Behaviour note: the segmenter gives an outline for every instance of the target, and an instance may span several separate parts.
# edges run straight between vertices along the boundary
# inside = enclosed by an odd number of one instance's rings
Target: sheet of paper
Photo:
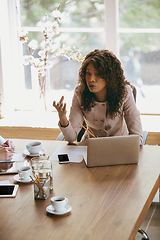
[[[24,155],[20,153],[14,153],[11,160],[7,160],[1,161],[0,162],[9,162],[22,161],[24,160]]]
[[[58,154],[68,154],[69,160],[69,162],[73,162],[78,163],[82,161],[86,156],[87,152],[87,146],[77,146],[63,145],[59,145],[55,151],[50,157],[50,160],[53,161],[59,161],[58,156]]]
[[[25,157],[24,156],[22,153],[14,153],[12,157],[12,160],[17,161],[23,161]]]
[[[12,184],[8,181],[10,180],[4,180],[6,181],[0,181],[0,185],[9,185]]]

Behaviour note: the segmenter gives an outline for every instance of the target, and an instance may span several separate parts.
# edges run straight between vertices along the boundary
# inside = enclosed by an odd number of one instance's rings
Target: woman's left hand
[[[7,163],[1,163],[0,161],[0,172],[5,172],[12,167],[13,167],[13,163],[9,163],[5,162]]]

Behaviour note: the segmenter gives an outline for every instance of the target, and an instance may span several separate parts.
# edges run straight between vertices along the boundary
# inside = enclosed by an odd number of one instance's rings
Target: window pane
[[[155,1],[149,0],[142,1],[136,0],[119,0],[119,27],[122,28],[160,28],[160,1],[158,0],[153,0]]]
[[[50,75],[51,87],[53,88],[60,89],[58,88],[74,89],[76,85],[78,82],[78,75],[79,69],[81,65],[81,62],[75,61],[70,61],[65,57],[61,57],[57,59],[53,59],[54,64],[52,69],[50,71],[51,77]],[[96,48],[104,48],[104,33],[62,33],[62,36],[61,34],[62,39],[65,39],[65,42],[66,46],[70,46],[71,48],[74,44],[76,48],[76,49],[80,49],[82,54],[85,55]]]
[[[51,12],[56,9],[59,5],[60,3],[60,12],[63,12],[63,18],[61,23],[61,27],[104,27],[105,22],[104,17],[104,0],[95,0],[97,1],[83,0],[79,1],[79,0],[74,1],[58,0],[60,1],[50,0],[40,0],[34,1],[32,0],[28,1],[24,0],[20,0],[21,8],[21,13],[22,21],[24,26],[33,26],[31,27],[39,26],[41,25],[44,19],[45,14],[48,14],[49,17],[52,17]],[[69,2],[66,5],[65,2]]]
[[[54,19],[51,13],[61,4],[59,11],[63,14],[62,21],[59,22],[59,26],[62,28],[60,33],[54,38],[54,45],[55,51],[64,45],[73,49],[73,46],[84,55],[96,48],[100,48],[101,49],[105,47],[105,33],[103,30],[105,26],[105,13],[104,0],[93,0],[69,1],[65,4],[66,0],[45,0],[47,1],[39,0],[34,1],[32,0],[20,0],[20,13],[23,26],[26,27],[29,32],[28,37],[30,41],[34,39],[38,41],[39,46],[34,53],[35,58],[39,57],[38,52],[43,49],[43,42],[44,38],[40,28],[43,24],[46,18],[44,17],[46,13],[49,20],[53,21]],[[71,93],[75,87],[78,81],[78,74],[81,62],[73,60],[69,60],[65,57],[54,58],[54,53],[48,55],[54,66],[49,71],[47,75],[46,92],[47,90],[46,99],[51,95],[53,101],[53,94],[50,93],[54,91],[54,95],[56,90],[58,95],[61,90],[65,92],[65,96],[69,96],[71,99]],[[29,91],[33,96],[38,86],[34,83],[38,81],[35,70],[29,66],[24,66],[25,84],[25,89]],[[26,42],[23,46],[23,55],[31,55],[27,48]],[[64,28],[71,28],[73,32],[69,32]],[[68,95],[67,91],[71,92]],[[48,100],[50,105],[51,100]],[[36,29],[32,27],[37,27]]]
[[[49,60],[52,61],[53,65],[52,69],[50,71],[49,81],[47,89],[49,89],[49,85],[52,89],[62,89],[60,88],[66,89],[73,90],[75,87],[78,81],[78,75],[79,69],[81,65],[81,62],[70,60],[69,60],[65,57],[60,57],[56,59],[53,57],[54,53],[49,55]],[[85,33],[87,32],[82,33],[78,33],[72,32],[74,33],[61,33],[61,35],[56,39],[55,50],[60,47],[64,44],[73,48],[73,46],[80,50],[83,55],[85,55],[96,48],[104,48],[105,43],[104,41],[105,37],[104,36],[105,32],[95,33]],[[41,50],[43,37],[41,32],[29,32],[28,37],[30,39],[34,39],[38,41],[39,45],[35,52],[34,53],[34,57],[37,58],[39,57],[38,52]],[[25,81],[25,85],[26,89],[32,89],[32,80],[31,67],[27,65],[27,66],[24,67]],[[30,55],[30,53],[28,49],[27,48],[27,43],[23,43],[23,55]]]
[[[160,70],[159,65],[160,67],[160,51],[158,41],[160,38],[160,34],[138,34],[124,33],[119,35],[121,43],[120,52],[120,56],[127,80],[129,80],[137,89],[137,105],[141,113],[160,113],[160,108],[156,106],[158,102],[160,102]],[[157,50],[152,50],[152,48],[155,49]]]
[[[145,113],[160,114],[160,108],[156,106],[159,101],[160,103],[160,94],[159,96],[160,88],[160,72],[159,68],[160,62],[160,34],[158,28],[160,28],[160,1],[158,0],[151,1],[147,0],[146,1],[130,0],[119,0],[119,44],[120,56],[125,73],[126,77],[132,84],[136,86],[137,90],[137,105],[141,113]]]
[[[65,57],[59,57],[58,59],[54,59],[53,62],[53,67],[50,71],[50,88],[53,89],[58,89],[56,90],[62,89],[73,90],[77,84],[78,82],[78,72],[81,65],[81,62],[76,61],[74,60],[70,60],[70,61]]]

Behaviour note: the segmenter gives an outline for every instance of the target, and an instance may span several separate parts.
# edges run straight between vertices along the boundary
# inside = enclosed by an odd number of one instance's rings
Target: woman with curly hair
[[[81,125],[85,120],[88,130],[94,135],[100,137],[118,136],[132,134],[140,135],[140,143],[142,143],[143,139],[142,127],[140,118],[140,114],[137,109],[130,84],[125,78],[121,63],[113,53],[107,50],[101,50],[95,49],[95,50],[86,55],[86,56],[79,71],[79,84],[75,89],[70,112],[69,121],[66,116],[66,104],[63,103],[64,95],[57,104],[54,100],[53,105],[58,112],[60,121],[59,122],[59,126],[64,136],[66,141],[72,142],[76,140],[81,129]],[[81,141],[93,136],[86,131]]]

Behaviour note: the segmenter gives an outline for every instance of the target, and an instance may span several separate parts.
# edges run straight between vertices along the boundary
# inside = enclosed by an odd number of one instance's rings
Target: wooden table
[[[84,162],[78,163],[62,164],[54,163],[54,189],[51,193],[50,197],[46,200],[34,200],[33,183],[25,184],[19,183],[19,189],[16,198],[6,198],[0,199],[0,240],[14,239],[33,240],[49,239],[60,240],[102,240],[121,240],[134,239],[155,195],[160,183],[160,147],[156,146],[143,146],[140,151],[140,161],[138,165],[130,165],[103,167],[87,168]],[[50,203],[50,198],[56,195],[63,195],[69,199],[68,204],[72,206],[72,211],[62,216],[51,215],[46,212],[46,208]],[[42,141],[43,148],[45,148],[50,155],[59,144],[67,144],[64,142]],[[16,146],[17,152],[23,152],[27,140],[19,140],[15,139],[14,142]],[[4,180],[8,180],[12,183],[14,183],[13,175],[0,176],[0,181]]]

